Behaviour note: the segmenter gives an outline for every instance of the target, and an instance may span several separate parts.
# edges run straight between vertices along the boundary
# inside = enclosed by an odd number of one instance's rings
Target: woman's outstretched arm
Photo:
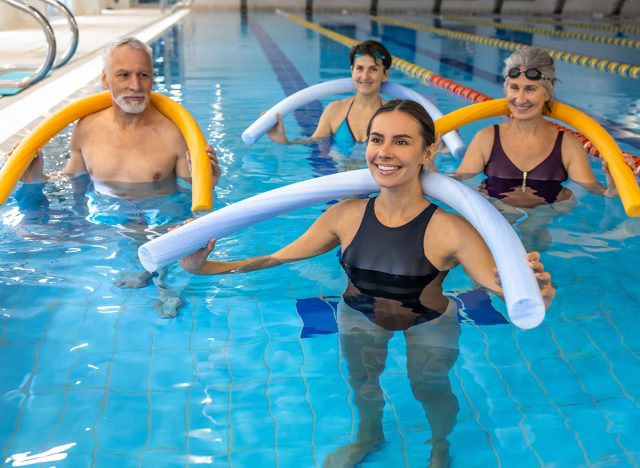
[[[203,275],[215,275],[219,274],[249,272],[273,267],[320,255],[334,248],[340,244],[340,240],[336,232],[336,227],[344,211],[344,202],[333,206],[318,218],[306,232],[293,242],[276,252],[267,256],[253,257],[235,261],[226,262],[206,260],[210,253],[214,250],[215,240],[211,239],[205,247],[181,259],[178,263],[188,272]]]

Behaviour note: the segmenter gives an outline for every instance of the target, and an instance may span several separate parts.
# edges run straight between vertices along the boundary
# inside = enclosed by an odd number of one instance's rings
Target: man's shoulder
[[[148,112],[148,117],[155,123],[161,123],[167,125],[173,126],[177,128],[177,126],[173,120],[173,119],[166,115],[151,104],[149,105]]]
[[[93,113],[87,115],[79,119],[76,124],[76,130],[78,127],[85,128],[91,126],[97,123],[99,123],[105,119],[108,113],[109,109],[103,109]]]

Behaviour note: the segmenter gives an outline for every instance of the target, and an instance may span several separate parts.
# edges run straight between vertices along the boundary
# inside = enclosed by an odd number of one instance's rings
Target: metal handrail
[[[172,13],[176,11],[177,9],[182,8],[188,8],[192,6],[194,4],[195,0],[181,0],[172,6],[171,11]]]
[[[66,52],[53,64],[52,68],[55,69],[59,68],[68,62],[73,56],[77,49],[79,38],[79,31],[77,22],[74,16],[67,6],[58,0],[40,0],[44,3],[59,9],[69,24],[71,30],[72,36],[69,46]]]
[[[15,80],[0,80],[0,88],[4,89],[17,88],[25,88],[38,81],[48,74],[51,69],[55,60],[56,54],[56,43],[54,31],[45,16],[36,9],[26,4],[19,0],[0,0],[10,6],[29,14],[39,23],[43,30],[47,41],[47,54],[44,62],[40,67],[35,70],[33,74],[24,78]],[[8,70],[23,71],[27,68],[20,68],[16,66],[3,67],[3,70]]]

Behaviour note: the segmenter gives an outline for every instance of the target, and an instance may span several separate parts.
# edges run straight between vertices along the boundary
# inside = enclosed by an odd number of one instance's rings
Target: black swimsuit
[[[361,224],[353,240],[344,252],[340,261],[351,282],[362,294],[352,295],[345,295],[344,300],[351,307],[362,312],[375,322],[375,297],[396,300],[416,315],[415,325],[439,317],[443,312],[427,307],[420,302],[420,296],[425,288],[435,280],[441,283],[448,271],[439,271],[424,255],[424,236],[431,217],[437,208],[436,204],[431,204],[409,223],[398,227],[387,227],[378,220],[374,212],[375,197],[368,201]]]

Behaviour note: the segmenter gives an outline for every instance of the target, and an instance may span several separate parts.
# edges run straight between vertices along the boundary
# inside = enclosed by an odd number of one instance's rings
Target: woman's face
[[[368,166],[375,180],[383,187],[390,187],[400,185],[417,180],[422,166],[427,163],[434,153],[434,145],[425,146],[419,123],[414,118],[403,112],[397,110],[380,114],[373,119],[366,151],[366,158]]]
[[[514,118],[524,120],[536,117],[542,116],[545,103],[551,98],[543,85],[541,80],[530,80],[522,74],[516,78],[507,78],[506,87],[506,97],[510,111]]]
[[[363,55],[356,58],[355,59],[351,68],[352,76],[357,92],[364,94],[379,93],[381,85],[385,82],[388,76],[388,70],[385,70],[381,60],[368,55]]]

